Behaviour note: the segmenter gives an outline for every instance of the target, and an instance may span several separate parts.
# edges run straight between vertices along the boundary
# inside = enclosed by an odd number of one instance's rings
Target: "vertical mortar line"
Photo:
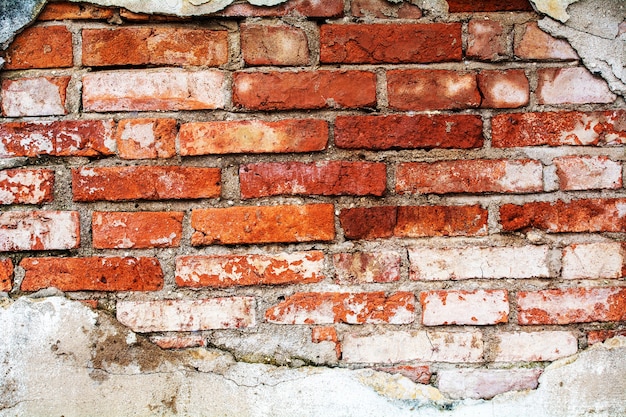
[[[74,114],[79,115],[82,110],[82,77],[83,73],[82,60],[82,32],[83,26],[72,21],[67,25],[68,29],[72,35],[72,48],[73,62],[71,78],[68,86],[66,98],[66,107],[68,111],[68,114]]]
[[[386,68],[380,67],[375,69],[376,80],[377,110],[383,112],[387,111],[389,106],[388,102],[387,85]]]

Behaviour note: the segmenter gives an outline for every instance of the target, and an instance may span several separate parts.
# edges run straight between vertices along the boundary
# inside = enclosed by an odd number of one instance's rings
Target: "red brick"
[[[155,291],[163,288],[163,274],[159,261],[155,258],[107,257],[89,257],[87,258],[26,258],[21,261],[20,265],[25,271],[24,279],[21,285],[21,291],[35,291],[50,287],[55,287],[62,291]]]
[[[54,198],[53,191],[54,181],[54,171],[47,169],[36,170],[30,169],[11,169],[0,171],[0,204],[40,204],[46,202],[51,202]]]
[[[241,49],[242,55],[244,60],[247,65],[268,65],[301,66],[308,65],[309,61],[309,50],[307,38],[303,29],[285,25],[272,26],[260,24],[250,24],[244,23],[240,25]]]
[[[492,120],[492,146],[498,147],[538,146],[543,145],[555,146],[568,145],[616,145],[626,143],[626,112],[621,110],[614,111],[580,112],[573,111],[567,112],[521,113],[495,115]]]
[[[7,258],[8,259],[0,259],[0,292],[7,292],[11,291],[12,287],[13,273],[13,265],[12,260]]]
[[[615,101],[617,96],[610,91],[605,80],[593,75],[584,67],[571,67],[567,68],[546,68],[538,70],[538,84],[535,92],[537,97],[538,104],[575,104],[598,103],[611,103]]]
[[[377,371],[384,372],[392,374],[398,374],[403,376],[418,384],[430,384],[432,374],[430,370],[429,366],[424,365],[420,366],[408,365],[398,365],[400,366],[388,367],[383,367],[373,368]]]
[[[376,282],[379,283],[399,281],[400,277],[401,259],[399,253],[384,251],[386,252],[369,252],[341,253],[333,255],[333,262],[336,274],[335,281],[339,284],[356,284]]]
[[[392,109],[403,110],[413,110],[417,111],[428,110],[461,109],[474,108],[480,106],[481,98],[477,85],[476,74],[447,70],[412,70],[392,70],[387,72],[387,89],[389,105]]]
[[[113,17],[115,9],[100,7],[84,3],[78,4],[63,2],[54,2],[46,4],[46,5],[42,12],[38,15],[37,19],[41,21],[66,20],[105,20]]]
[[[533,202],[522,205],[506,204],[500,207],[500,218],[503,229],[507,231],[523,230],[529,228],[535,228],[554,233],[565,232],[626,232],[626,199],[581,199],[568,202],[560,200],[553,203],[547,202]]]
[[[554,289],[538,291],[527,291],[519,292],[517,296],[518,314],[518,323],[522,325],[547,324],[563,324],[593,322],[614,322],[626,320],[626,287],[599,287],[597,288],[584,288]]]
[[[162,349],[184,349],[189,348],[202,347],[206,345],[206,343],[203,336],[199,335],[189,334],[182,335],[167,336],[159,335],[150,337],[150,341],[158,346]]]
[[[342,0],[326,0],[323,2],[308,0],[292,0],[272,7],[264,6],[255,6],[251,4],[243,3],[235,3],[216,13],[217,16],[238,17],[276,17],[287,16],[319,18],[341,17],[343,15],[344,5]]]
[[[299,284],[319,282],[324,279],[323,271],[324,265],[324,253],[319,251],[284,253],[273,255],[259,255],[255,254],[243,255],[211,255],[181,256],[176,259],[176,282],[179,287],[222,287],[264,285]]]
[[[391,149],[442,148],[455,148],[466,149],[483,147],[482,119],[478,115],[390,115],[388,116],[337,116],[335,123],[335,145],[340,148],[384,150]]]
[[[117,149],[119,157],[123,159],[143,159],[170,158],[176,155],[177,120],[173,119],[124,119],[119,122],[115,136],[117,144]]]
[[[182,236],[182,230],[183,212],[94,212],[92,216],[92,227],[93,247],[98,249],[111,248],[136,248],[178,247]]]
[[[8,70],[23,69],[50,68],[64,68],[73,66],[72,35],[66,27],[60,26],[32,27],[26,29],[16,37],[7,50],[5,58],[6,62],[3,68]]]
[[[487,210],[477,205],[470,206],[398,206],[397,223],[393,235],[400,237],[452,236],[479,236],[487,234],[487,223],[488,215]]]
[[[113,120],[62,120],[64,121],[41,122],[18,122],[0,123],[0,157],[35,157],[41,155],[66,156],[97,156],[114,154],[115,146],[112,133],[114,124]]]
[[[482,100],[481,107],[486,108],[516,108],[528,105],[530,97],[529,81],[523,70],[507,70],[505,71],[483,71],[478,74],[478,86],[483,98]]]
[[[447,0],[450,13],[469,12],[493,12],[516,11],[524,11],[533,12],[534,10],[528,0],[510,0],[506,1],[500,0]]]
[[[541,30],[538,26],[536,22],[531,22],[520,27],[521,34],[519,35],[514,48],[514,52],[517,57],[530,60],[576,60],[579,58],[576,52],[567,41],[555,38]]]
[[[466,53],[467,57],[485,61],[494,61],[506,59],[508,55],[508,43],[509,29],[504,27],[501,22],[492,20],[483,20],[473,19],[469,21],[468,30],[468,45]]]
[[[327,121],[311,119],[296,120],[265,121],[257,120],[201,122],[186,123],[181,126],[179,135],[180,147],[181,156],[213,154],[244,153],[277,153],[310,152],[324,150],[327,144],[329,130]]]
[[[332,204],[310,204],[306,205],[261,206],[199,209],[192,211],[191,226],[195,230],[192,236],[192,245],[226,244],[267,243],[321,241],[331,241],[335,237],[334,214],[334,208]]]
[[[557,169],[557,175],[559,179],[559,188],[563,190],[609,189],[618,189],[622,188],[622,164],[614,161],[605,156],[566,156],[555,158],[553,162]]]
[[[406,324],[414,321],[415,303],[414,294],[410,292],[398,292],[387,295],[383,292],[374,292],[370,293],[296,293],[278,304],[268,309],[264,315],[267,322],[279,324],[328,324],[337,323],[360,324]]]
[[[39,116],[63,115],[68,113],[65,107],[66,97],[66,92],[70,77],[41,77],[14,79],[12,80],[6,79],[2,81],[1,90],[2,106],[3,114],[8,117]]]
[[[617,336],[626,336],[626,330],[619,330],[615,331],[609,330],[600,330],[596,331],[591,331],[587,332],[587,339],[589,346],[597,343],[601,343],[605,341],[610,338]]]
[[[461,25],[457,23],[404,24],[332,24],[322,25],[320,29],[320,62],[327,63],[429,63],[437,62],[458,61],[462,59]]]
[[[356,208],[342,209],[340,213],[340,221],[344,234],[347,239],[369,239],[384,238],[393,236],[397,213],[397,207],[385,206],[380,207]]]
[[[80,243],[80,234],[79,213],[74,211],[9,211],[0,213],[0,251],[64,250],[78,248]]]
[[[418,6],[405,2],[398,4],[394,4],[384,0],[352,0],[350,3],[351,14],[356,17],[381,18],[419,19],[423,15],[421,10]]]
[[[187,71],[187,70],[171,68],[151,71],[141,70],[106,71],[89,73],[83,76],[83,105],[84,111],[106,112],[111,111],[137,111],[196,110],[223,108],[226,103],[227,91],[226,87],[225,74],[217,70]]]
[[[543,172],[542,165],[539,161],[531,160],[459,160],[430,163],[417,162],[401,163],[398,167],[396,174],[396,193],[402,194],[407,193],[419,194],[476,193],[492,192],[497,193],[522,193],[541,192],[543,188]]]
[[[228,35],[226,31],[199,29],[163,27],[145,27],[130,27],[99,29],[82,29],[82,61],[84,66],[147,65],[198,66],[218,66],[228,63]]]
[[[500,323],[507,323],[509,311],[508,291],[504,290],[494,290],[456,291],[442,290],[422,292],[420,297],[423,313],[422,322],[425,326],[448,325],[494,325]]]
[[[347,71],[324,71],[246,73],[242,72],[234,73],[233,100],[235,106],[255,110],[276,110],[372,107],[376,105],[376,76],[373,72],[351,70]]]
[[[239,170],[241,197],[245,199],[277,195],[369,195],[382,196],[386,188],[386,167],[384,163],[338,161],[320,161],[312,163],[292,162],[273,162],[242,165]]]
[[[131,167],[100,167],[72,169],[72,185],[74,201],[115,201],[140,199],[149,200],[182,199],[214,198],[220,196],[221,189],[220,180],[220,168],[185,167],[173,166],[135,166]]]

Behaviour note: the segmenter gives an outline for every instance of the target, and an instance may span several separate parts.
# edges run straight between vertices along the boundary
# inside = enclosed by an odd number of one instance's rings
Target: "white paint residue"
[[[515,192],[535,192],[543,190],[543,169],[541,163],[535,162],[507,161],[505,165],[505,174],[499,181],[499,183],[504,190]]]
[[[143,148],[150,148],[154,146],[156,139],[154,135],[154,123],[150,122],[148,123],[127,123],[125,126],[120,138],[126,141],[132,141],[136,143]]]
[[[619,218],[622,218],[626,216],[626,203],[621,202],[617,202],[615,206],[617,211],[617,214]]]
[[[176,237],[176,233],[172,232],[169,236],[165,236],[157,239],[153,239],[149,242],[154,245],[164,245],[171,246],[173,242]]]

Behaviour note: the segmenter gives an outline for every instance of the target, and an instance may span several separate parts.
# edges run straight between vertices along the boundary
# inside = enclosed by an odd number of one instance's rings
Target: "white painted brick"
[[[556,167],[561,189],[568,190],[609,189],[618,189],[622,187],[622,164],[614,161],[605,156],[564,156],[566,157],[556,158],[553,161]]]
[[[422,292],[420,298],[423,312],[422,321],[424,325],[429,326],[454,324],[459,325],[487,325],[508,322],[509,309],[508,294],[506,290],[477,290],[475,291],[438,291]]]
[[[45,250],[58,250],[73,249],[79,246],[80,226],[78,212],[44,211],[13,211],[0,214],[0,251]]]
[[[442,370],[438,372],[438,388],[445,395],[454,399],[489,399],[499,394],[511,391],[517,391],[535,389],[538,385],[538,379],[542,372],[541,369],[455,369],[453,370]]]
[[[618,278],[622,276],[622,269],[624,262],[621,245],[620,243],[612,242],[602,242],[600,243],[576,244],[567,247],[563,250],[562,273],[562,279],[583,279],[587,278],[596,279],[603,279]]]
[[[496,334],[497,344],[493,351],[497,352],[493,360],[496,362],[518,362],[551,361],[575,354],[578,350],[578,343],[576,338],[573,333],[564,331],[539,331],[535,332],[508,332]]]
[[[2,109],[6,116],[11,117],[33,116],[66,115],[65,102],[65,87],[66,83],[60,82],[55,82],[54,78],[46,77],[38,77],[36,78],[30,78],[14,80],[8,80],[3,84],[2,93]]]

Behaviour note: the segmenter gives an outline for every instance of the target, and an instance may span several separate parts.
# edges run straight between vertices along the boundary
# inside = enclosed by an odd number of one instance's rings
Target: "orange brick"
[[[12,260],[7,258],[8,259],[0,259],[0,292],[7,292],[11,291],[12,287],[13,273],[13,265]]]
[[[72,35],[66,27],[60,26],[31,27],[26,29],[16,37],[7,50],[6,55],[4,69],[12,70],[19,69],[54,68],[60,68],[71,67],[73,64]]]
[[[538,60],[576,60],[579,58],[576,52],[566,40],[555,38],[541,30],[538,26],[536,22],[531,22],[520,27],[521,34],[515,44],[514,52],[516,56],[523,59]]]
[[[100,7],[84,3],[78,4],[63,2],[53,2],[47,4],[43,10],[38,16],[37,19],[41,21],[62,20],[105,20],[114,16],[115,9]]]
[[[183,212],[94,212],[92,216],[92,227],[93,247],[98,249],[111,248],[137,248],[178,247],[182,236],[182,230]]]
[[[54,171],[46,169],[37,170],[27,169],[10,169],[0,171],[0,204],[39,204],[52,201],[54,198],[53,192],[54,180]]]
[[[399,206],[397,214],[397,223],[393,235],[400,237],[450,236],[479,236],[487,234],[488,211],[477,205],[470,206]]]
[[[252,24],[244,23],[240,25],[241,47],[242,56],[246,64],[253,65],[301,66],[309,64],[309,50],[307,38],[303,29],[293,27],[285,25],[272,26],[259,24]]]
[[[143,159],[170,158],[176,155],[177,120],[173,119],[124,119],[119,122],[115,136],[117,144],[118,155],[123,159]]]

